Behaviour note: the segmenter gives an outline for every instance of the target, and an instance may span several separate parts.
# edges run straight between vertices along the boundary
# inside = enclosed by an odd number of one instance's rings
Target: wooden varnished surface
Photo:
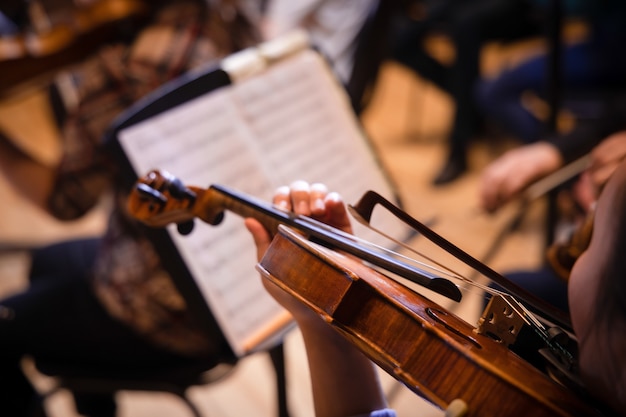
[[[596,414],[581,401],[577,393],[566,390],[501,344],[482,334],[474,333],[474,326],[449,313],[438,304],[368,267],[358,260],[310,243],[288,228],[283,228],[275,238],[260,264],[264,277],[297,298],[360,348],[391,375],[395,376],[416,393],[445,409],[453,401],[460,398],[468,407],[467,417],[528,416],[592,416]]]

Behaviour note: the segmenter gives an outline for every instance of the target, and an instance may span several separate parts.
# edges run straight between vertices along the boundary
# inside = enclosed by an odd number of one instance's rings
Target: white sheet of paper
[[[260,73],[204,95],[121,131],[118,138],[135,170],[140,176],[155,168],[167,170],[188,185],[207,187],[212,184],[221,184],[269,201],[276,187],[300,179],[328,184],[329,189],[339,191],[347,202],[356,202],[365,191],[372,189],[392,199],[392,189],[366,140],[344,92],[319,54],[308,48],[274,63]],[[240,218],[227,214],[224,222],[215,227],[199,223],[190,235],[181,237],[173,227],[169,229],[171,236],[236,354],[245,355],[290,323],[289,317],[263,289],[258,274],[254,268],[256,258],[254,245]],[[359,235],[367,239],[369,230],[362,230]]]

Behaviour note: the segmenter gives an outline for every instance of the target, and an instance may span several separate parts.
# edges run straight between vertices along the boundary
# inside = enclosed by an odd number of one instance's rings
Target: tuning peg
[[[190,234],[193,230],[194,226],[195,225],[193,220],[190,220],[185,222],[179,223],[177,225],[177,229],[180,234],[185,236],[186,235]]]
[[[168,189],[173,197],[177,199],[187,199],[192,201],[196,199],[196,194],[184,185],[181,180],[177,178],[174,178],[168,181]]]
[[[144,183],[138,183],[135,187],[139,194],[143,197],[153,200],[155,200],[163,204],[167,203],[167,197],[161,193],[157,190]]]

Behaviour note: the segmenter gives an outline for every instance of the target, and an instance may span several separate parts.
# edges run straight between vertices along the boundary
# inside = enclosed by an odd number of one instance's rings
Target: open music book
[[[326,183],[330,189],[339,191],[347,202],[356,202],[365,191],[372,189],[396,201],[394,190],[363,133],[343,88],[333,75],[325,59],[309,46],[307,37],[299,32],[233,55],[223,60],[220,67],[191,76],[189,80],[165,88],[166,92],[143,103],[115,129],[114,135],[137,178],[153,169],[167,170],[186,184],[207,187],[211,184],[221,184],[269,201],[276,187],[298,179]],[[254,267],[256,258],[254,245],[240,218],[227,212],[225,220],[216,227],[198,222],[191,235],[181,236],[173,225],[167,232],[203,299],[236,355],[241,356],[263,348],[278,340],[291,325],[291,318],[265,291]],[[357,228],[357,235],[372,240],[379,238],[367,229]],[[387,233],[398,236],[401,232],[386,228]]]

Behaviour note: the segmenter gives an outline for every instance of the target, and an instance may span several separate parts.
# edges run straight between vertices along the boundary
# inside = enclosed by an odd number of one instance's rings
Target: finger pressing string
[[[277,188],[274,194],[273,201],[274,205],[278,208],[282,210],[287,210],[285,211],[291,210],[290,192],[290,188],[287,186],[282,186]]]
[[[310,201],[310,194],[311,190],[308,182],[299,180],[292,183],[290,187],[291,191],[290,193],[291,197],[292,209],[295,213],[307,216],[311,214]]]
[[[310,207],[312,215],[322,215],[326,210],[325,199],[328,193],[328,189],[325,184],[319,183],[315,183],[310,186]]]

